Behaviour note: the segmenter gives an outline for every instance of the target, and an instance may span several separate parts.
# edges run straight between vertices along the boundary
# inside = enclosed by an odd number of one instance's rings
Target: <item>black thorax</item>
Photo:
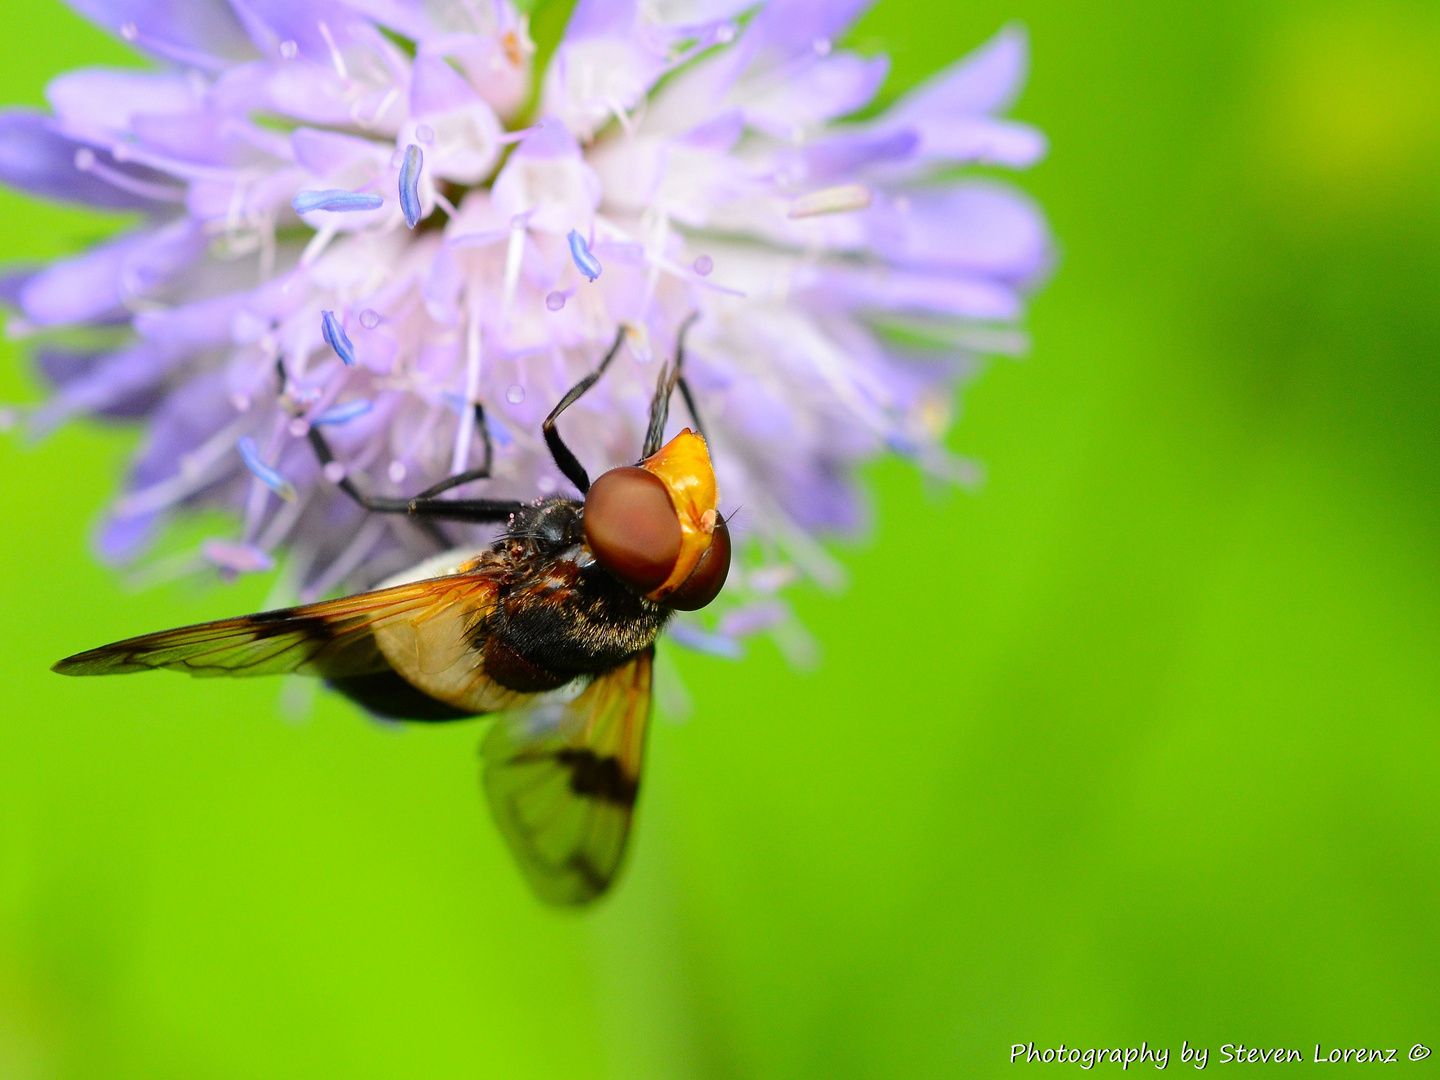
[[[606,671],[651,646],[671,611],[667,607],[639,596],[610,575],[584,548],[583,503],[557,496],[527,506],[513,516],[504,535],[492,545],[490,555],[499,565],[499,593],[493,612],[477,626],[477,639],[485,641],[485,673],[502,684],[523,692],[550,689],[582,676]]]

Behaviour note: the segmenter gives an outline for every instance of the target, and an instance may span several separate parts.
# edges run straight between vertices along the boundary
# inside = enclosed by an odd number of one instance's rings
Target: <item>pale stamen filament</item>
[[[186,192],[181,189],[132,177],[113,169],[99,161],[94,151],[86,146],[75,151],[74,162],[77,170],[97,177],[126,192],[157,201],[180,203],[186,200]]]
[[[320,20],[317,24],[320,33],[324,39],[328,48],[332,62],[338,75],[343,81],[350,82],[350,77],[343,56],[336,43],[332,34],[325,21]]]
[[[451,475],[464,472],[467,466],[469,449],[474,436],[475,419],[473,405],[479,398],[482,355],[482,324],[480,308],[481,300],[478,289],[471,289],[467,291],[468,311],[466,341],[465,405],[461,412],[451,466]]]

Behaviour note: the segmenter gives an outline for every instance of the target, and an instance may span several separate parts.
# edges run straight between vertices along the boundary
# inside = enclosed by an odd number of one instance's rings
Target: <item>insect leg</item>
[[[679,374],[678,365],[673,367],[663,363],[657,377],[656,389],[651,404],[649,422],[641,456],[642,460],[649,458],[659,450],[668,416],[669,400],[675,388]]]
[[[350,498],[367,511],[379,513],[408,513],[408,500],[365,496],[346,475],[337,484]],[[308,432],[308,440],[323,468],[336,460],[327,440],[319,430],[312,426]],[[283,399],[288,387],[288,374],[285,367],[283,357],[277,357],[275,364],[275,373],[278,385],[277,391]]]
[[[677,381],[678,387],[699,433],[709,444],[709,440],[688,383],[682,375]]]
[[[364,495],[347,475],[340,478],[336,484],[342,491],[365,510],[376,513],[410,513],[410,499]],[[325,438],[318,428],[312,426],[308,433],[308,439],[322,467],[335,461],[334,455]]]
[[[588,492],[590,484],[587,472],[564,442],[555,426],[559,415],[591,388],[618,354],[627,328],[622,324],[609,351],[595,370],[570,389],[541,425],[545,440],[555,463],[562,473],[582,494]]]
[[[690,390],[682,375],[685,339],[691,327],[699,318],[699,312],[694,312],[683,322],[677,336],[676,355],[673,368],[663,367],[657,380],[656,391],[651,403],[649,424],[642,454],[642,460],[651,456],[660,449],[668,413],[670,398],[678,385],[697,428],[703,438],[705,433]]]
[[[481,433],[485,451],[483,463],[479,467],[448,477],[417,495],[412,501],[430,499],[445,491],[477,480],[489,478],[493,460],[493,446],[486,422],[483,404],[476,402],[474,408],[476,426]]]
[[[483,406],[476,403],[476,418],[482,432],[486,450],[484,463],[480,467],[450,477],[413,498],[368,496],[361,492],[347,476],[343,476],[336,485],[367,512],[405,514],[425,519],[425,524],[435,521],[482,523],[505,521],[526,504],[512,500],[446,500],[435,497],[440,493],[475,480],[488,478],[493,461],[493,448],[484,418]],[[312,427],[308,434],[309,441],[323,466],[335,460],[327,441],[317,427]],[[444,544],[444,537],[437,537]]]
[[[451,476],[427,489],[409,501],[408,509],[411,514],[424,519],[476,523],[505,522],[526,504],[518,501],[485,499],[469,500],[446,500],[437,498],[441,493],[477,480],[489,478],[493,461],[494,451],[482,404],[476,401],[474,408],[476,424],[482,436],[484,447],[484,461],[479,467]]]
[[[493,500],[487,499],[465,500],[453,500],[418,497],[407,503],[407,512],[417,517],[433,520],[472,523],[487,523],[506,522],[514,514],[525,508],[528,504],[515,500]]]

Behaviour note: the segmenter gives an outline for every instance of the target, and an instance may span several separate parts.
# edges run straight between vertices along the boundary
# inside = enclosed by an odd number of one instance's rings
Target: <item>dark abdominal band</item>
[[[668,610],[633,593],[595,563],[581,569],[573,587],[558,595],[527,591],[501,599],[484,628],[487,645],[486,672],[497,681],[515,690],[550,689],[583,675],[596,674],[624,662],[652,644],[669,614]],[[498,645],[493,662],[488,655]]]

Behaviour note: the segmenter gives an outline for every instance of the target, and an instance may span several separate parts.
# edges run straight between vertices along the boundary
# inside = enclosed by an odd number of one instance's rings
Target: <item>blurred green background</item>
[[[1017,113],[1050,133],[1051,158],[1020,182],[1045,205],[1062,249],[1059,273],[1034,304],[1032,355],[996,364],[968,394],[953,446],[984,461],[990,478],[979,494],[934,496],[904,464],[875,468],[876,534],[839,551],[854,577],[843,597],[802,592],[797,606],[825,650],[817,671],[797,673],[765,644],[739,667],[686,653],[678,660],[697,704],[690,721],[655,728],[637,845],[618,896],[587,918],[560,917],[533,902],[509,862],[476,789],[478,725],[392,733],[327,698],[301,723],[281,719],[275,682],[206,683],[165,676],[78,683],[47,674],[52,660],[84,645],[257,606],[265,586],[128,592],[88,554],[88,532],[133,440],[115,431],[70,428],[36,449],[1,440],[0,1077],[293,1078],[333,1077],[898,1078],[1005,1074],[1011,1043],[1198,1045],[1257,1044],[1402,1047],[1440,1040],[1440,58],[1440,7],[1429,1],[882,0],[852,37],[894,56],[893,94],[1019,17],[1033,34],[1034,74]],[[0,10],[0,101],[37,103],[50,75],[127,53],[52,0]],[[112,226],[101,219],[3,194],[5,257],[68,253]],[[3,347],[0,398],[34,397],[19,351]]]

